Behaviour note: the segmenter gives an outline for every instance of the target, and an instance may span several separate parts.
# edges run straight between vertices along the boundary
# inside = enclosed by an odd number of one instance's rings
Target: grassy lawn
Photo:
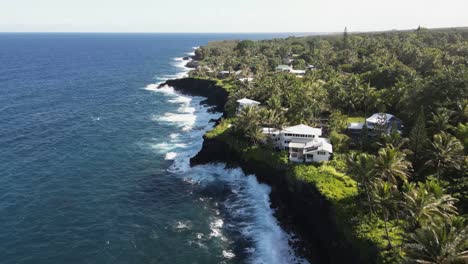
[[[225,119],[220,122],[216,127],[206,133],[205,136],[206,138],[210,139],[221,136],[227,132],[230,126],[233,121],[232,117],[231,119]]]
[[[235,87],[230,80],[226,79],[222,79],[207,77],[193,77],[196,79],[203,80],[207,80],[215,82],[215,85],[219,86],[226,90],[227,92],[231,92],[233,91]]]
[[[348,123],[364,123],[366,118],[361,116],[357,116],[359,117],[348,117],[347,122]]]

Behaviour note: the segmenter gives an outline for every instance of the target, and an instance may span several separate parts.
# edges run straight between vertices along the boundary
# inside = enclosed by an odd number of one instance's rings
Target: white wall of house
[[[304,162],[316,162],[327,161],[331,158],[332,147],[328,139],[320,138],[322,134],[322,128],[313,128],[303,125],[297,125],[299,126],[289,127],[280,131],[273,128],[263,128],[263,133],[267,135],[277,148],[289,151],[289,158],[291,162],[296,162],[300,163]],[[319,149],[305,153],[304,149],[315,145]]]
[[[306,161],[309,161],[311,156],[312,156],[312,160],[313,162],[317,162],[328,161],[331,157],[331,153],[328,152],[323,150],[320,150],[316,151],[310,152],[306,154]]]

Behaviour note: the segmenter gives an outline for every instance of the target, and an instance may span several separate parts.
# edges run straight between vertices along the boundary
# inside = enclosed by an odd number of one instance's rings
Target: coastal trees
[[[429,159],[425,164],[436,169],[436,174],[438,179],[445,175],[444,173],[451,168],[456,169],[460,169],[464,159],[463,152],[463,146],[459,140],[447,133],[443,132],[435,135],[433,141],[429,150]]]
[[[376,208],[381,214],[383,218],[385,226],[385,232],[386,238],[388,242],[389,248],[393,248],[392,244],[391,239],[389,235],[388,222],[392,212],[398,205],[398,200],[397,196],[398,194],[396,190],[396,186],[388,182],[382,181],[376,181],[373,186],[372,199]]]
[[[242,70],[243,74],[254,77],[254,82],[247,84],[237,84],[231,89],[227,108],[234,110],[236,100],[245,97],[261,102],[261,107],[233,118],[232,124],[235,134],[251,145],[263,140],[264,132],[259,127],[281,128],[286,123],[293,125],[300,123],[324,127],[324,134],[332,140],[335,159],[329,163],[341,172],[345,172],[357,182],[358,195],[354,195],[348,203],[359,205],[351,221],[362,223],[370,238],[378,237],[379,250],[396,256],[400,254],[401,233],[405,232],[414,236],[405,240],[403,247],[406,260],[410,263],[452,263],[445,251],[457,256],[456,250],[448,249],[455,243],[436,229],[446,224],[452,224],[458,211],[463,216],[468,211],[468,160],[466,156],[468,141],[468,66],[466,62],[468,42],[468,31],[453,31],[420,29],[415,31],[311,37],[225,43],[210,43],[208,48],[202,48],[203,64],[215,70],[226,69]],[[348,120],[347,116],[367,116],[376,112],[387,112],[401,118],[405,126],[398,131],[394,129],[390,130],[385,122],[370,128],[364,125],[360,135],[344,135]],[[275,68],[286,61],[297,69],[309,64],[314,64],[301,79],[290,73],[276,72]],[[344,205],[340,210],[351,210]],[[454,233],[461,233],[458,227]],[[241,76],[231,76],[233,80]],[[377,229],[374,234],[370,229]]]
[[[233,123],[234,131],[240,137],[248,139],[251,143],[256,144],[261,141],[265,139],[265,135],[264,135],[260,126],[259,111],[254,107],[244,107],[241,111],[238,116]]]
[[[435,111],[437,112],[432,113],[432,118],[429,122],[430,128],[432,132],[432,134],[436,134],[438,133],[445,132],[452,128],[450,124],[451,112],[446,108],[439,108]]]
[[[455,220],[434,226],[425,226],[416,230],[408,235],[407,234],[403,248],[405,253],[404,260],[405,263],[416,263],[439,264],[460,264],[468,262],[468,230],[466,224],[462,219],[453,219]]]
[[[412,157],[413,165],[415,169],[419,168],[424,157],[429,141],[427,134],[425,123],[424,109],[421,107],[413,127],[410,132],[409,139],[409,147],[412,152]]]
[[[377,174],[381,179],[386,181],[392,184],[398,184],[398,180],[405,182],[407,181],[411,167],[411,163],[405,159],[407,156],[390,145],[389,147],[382,148],[380,149],[376,158],[375,170]]]
[[[423,183],[418,184],[412,183],[406,186],[407,191],[403,193],[403,201],[402,205],[405,213],[409,220],[409,224],[414,228],[418,228],[423,226],[434,225],[449,219],[458,213],[455,204],[458,200],[449,195],[445,194],[441,187],[434,181],[427,181]]]
[[[373,212],[372,196],[371,196],[373,184],[375,182],[376,176],[374,169],[375,167],[375,157],[364,153],[358,154],[354,152],[347,155],[347,164],[348,172],[359,184],[364,191],[366,195],[370,213],[374,213]]]

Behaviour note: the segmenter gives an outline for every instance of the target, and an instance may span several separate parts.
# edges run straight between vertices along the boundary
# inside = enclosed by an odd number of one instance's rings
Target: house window
[[[320,155],[325,155],[328,154],[324,151],[318,151],[317,154]]]

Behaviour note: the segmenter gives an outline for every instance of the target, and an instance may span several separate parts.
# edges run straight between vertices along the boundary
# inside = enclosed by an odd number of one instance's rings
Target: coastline
[[[230,161],[220,161],[212,159],[205,163],[196,164],[191,161],[204,151],[206,139],[203,132],[203,138],[200,149],[197,153],[185,153],[182,155],[187,157],[188,165],[182,165],[185,169],[189,164],[190,168],[197,167],[203,169],[207,166],[214,169],[223,168],[222,170],[229,175],[240,173],[241,177],[247,181],[251,181],[250,178],[254,178],[256,182],[269,190],[267,194],[268,200],[267,206],[272,218],[274,219],[272,223],[278,225],[270,227],[275,234],[270,238],[272,243],[280,245],[282,250],[268,256],[275,261],[271,263],[316,263],[318,258],[310,254],[304,254],[305,250],[311,247],[301,244],[301,239],[295,234],[293,225],[287,223],[287,219],[281,219],[277,209],[280,208],[278,196],[276,192],[268,182],[261,179],[254,173],[249,173],[241,166],[234,166]],[[162,90],[173,89],[174,92],[182,96],[199,97],[206,98],[199,101],[200,106],[207,109],[208,113],[216,113],[222,116],[209,120],[215,128],[226,114],[224,110],[224,106],[227,101],[229,93],[221,87],[217,86],[215,82],[208,80],[197,79],[194,83],[192,79],[187,77],[188,73],[191,69],[183,65],[187,61],[183,58],[176,58],[175,61],[180,61],[177,66],[185,68],[176,79],[169,79],[162,83],[151,85],[150,90]],[[176,173],[180,173],[179,168],[181,164],[176,164],[178,155],[171,152],[170,160],[175,161],[170,170]],[[283,250],[291,252],[285,256],[279,256]],[[282,233],[285,236],[279,242],[280,237],[272,238]],[[260,229],[253,229],[254,232],[265,232]],[[279,233],[275,233],[277,228],[282,229]],[[251,237],[247,239],[261,239],[256,237]],[[188,61],[192,61],[194,57],[190,57]],[[253,199],[251,202],[256,203]],[[191,155],[188,158],[187,154]]]
[[[362,263],[361,258],[354,247],[346,240],[337,227],[333,207],[330,203],[316,188],[313,184],[306,184],[296,187],[297,183],[290,180],[287,171],[281,168],[274,168],[258,161],[246,159],[224,142],[214,139],[207,138],[205,134],[201,151],[190,159],[190,167],[213,163],[223,163],[227,169],[234,168],[241,168],[245,175],[254,175],[260,183],[264,183],[271,187],[270,197],[271,207],[274,211],[274,215],[281,227],[289,234],[294,234],[294,239],[289,240],[297,254],[306,259],[311,263]],[[159,86],[163,87],[167,85],[173,87],[177,92],[188,95],[207,97],[202,103],[210,106],[214,109],[221,109],[225,117],[224,105],[227,100],[228,93],[214,81],[190,78],[169,80]]]

